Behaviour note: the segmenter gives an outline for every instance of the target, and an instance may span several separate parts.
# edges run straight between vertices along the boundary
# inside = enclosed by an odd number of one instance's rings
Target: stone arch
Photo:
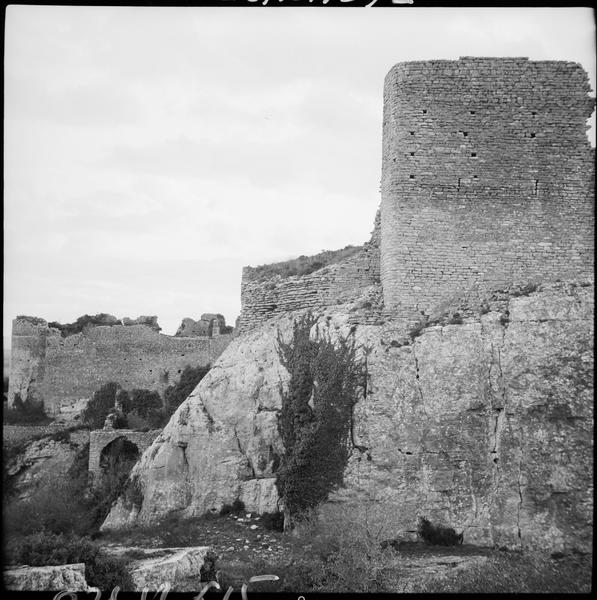
[[[124,472],[128,469],[127,474],[144,452],[159,434],[161,430],[154,430],[145,432],[122,429],[112,430],[95,430],[90,433],[89,471],[93,487],[101,484],[105,479],[106,475],[118,471]]]
[[[104,446],[100,452],[99,461],[99,479],[98,484],[107,482],[111,479],[117,484],[124,480],[128,475],[135,464],[141,456],[141,452],[137,444],[129,440],[124,436],[119,436]]]

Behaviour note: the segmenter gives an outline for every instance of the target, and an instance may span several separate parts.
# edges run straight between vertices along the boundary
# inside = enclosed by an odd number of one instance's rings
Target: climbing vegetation
[[[350,444],[353,407],[362,393],[364,384],[364,367],[357,359],[357,350],[353,336],[341,338],[335,343],[326,335],[312,340],[310,333],[317,320],[310,312],[294,322],[292,339],[286,343],[278,334],[277,347],[280,361],[290,374],[290,378],[287,392],[283,394],[278,426],[285,450],[281,465],[277,472],[276,486],[285,508],[285,529],[290,528],[301,516],[327,499],[329,493],[343,483],[343,474],[351,449]]]

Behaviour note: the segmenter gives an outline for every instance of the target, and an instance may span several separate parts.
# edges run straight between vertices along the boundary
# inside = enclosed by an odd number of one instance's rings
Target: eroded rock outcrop
[[[21,500],[30,498],[39,493],[44,493],[47,486],[69,476],[79,463],[86,464],[89,442],[89,431],[85,430],[68,431],[64,430],[41,438],[24,445],[23,450],[7,460],[6,465],[6,482],[9,486],[10,494]]]
[[[361,347],[367,347],[367,395],[356,404],[353,420],[353,449],[345,474],[345,484],[330,500],[357,504],[380,501],[389,506],[387,522],[388,534],[414,533],[419,515],[464,532],[465,542],[512,547],[531,546],[554,550],[591,549],[592,506],[592,460],[593,286],[587,283],[557,283],[501,297],[478,312],[462,311],[464,318],[409,331],[404,323],[352,326],[349,306],[341,305],[322,312],[318,326],[333,336],[354,334]],[[275,470],[284,451],[277,430],[277,413],[288,374],[279,364],[276,349],[277,332],[289,333],[293,315],[287,315],[233,341],[132,471],[127,494],[120,498],[103,526],[107,528],[149,521],[174,512],[184,517],[199,514],[240,497],[253,499],[247,510],[275,510]]]
[[[275,327],[273,323],[266,328],[254,331],[243,338],[232,340],[229,350],[220,357],[188,399],[178,408],[165,428],[132,471],[127,494],[121,497],[104,524],[105,529],[137,520],[147,521],[178,510],[182,516],[194,516],[232,501],[242,495],[248,511],[276,511],[276,499],[272,478],[283,450],[277,430],[277,411],[280,407],[280,387],[287,378],[287,373],[279,364],[275,349]],[[139,487],[143,495],[143,506],[131,501]]]

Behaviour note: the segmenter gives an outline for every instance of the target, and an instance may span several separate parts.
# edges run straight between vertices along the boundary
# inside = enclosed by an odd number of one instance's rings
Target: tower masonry
[[[553,280],[574,277],[593,277],[594,251],[594,153],[586,136],[587,120],[595,109],[587,74],[579,64],[562,61],[530,61],[526,58],[482,58],[464,57],[457,61],[436,60],[395,64],[386,77],[384,91],[381,244],[380,268],[385,306],[405,315],[425,311],[462,290],[494,287],[506,283]]]

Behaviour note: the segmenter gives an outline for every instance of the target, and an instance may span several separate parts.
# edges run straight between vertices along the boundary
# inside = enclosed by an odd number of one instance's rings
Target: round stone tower
[[[586,72],[576,63],[553,61],[532,62],[525,58],[462,58],[457,61],[438,60],[395,64],[386,77],[384,92],[381,247],[381,274],[385,306],[407,314],[429,309],[441,301],[467,289],[513,283],[573,277],[593,277],[594,186],[593,182],[594,156],[586,135],[586,123],[594,108]]]

